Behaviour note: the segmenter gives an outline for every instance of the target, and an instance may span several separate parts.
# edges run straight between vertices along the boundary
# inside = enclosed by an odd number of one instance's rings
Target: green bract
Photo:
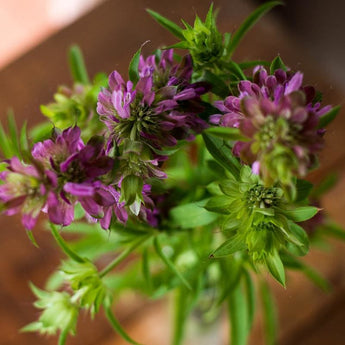
[[[71,298],[75,303],[79,303],[80,307],[85,308],[90,310],[92,317],[97,313],[100,307],[109,293],[101,278],[100,277],[96,267],[91,262],[79,263],[72,261],[66,261],[61,268],[65,280],[69,283],[75,294]]]
[[[21,331],[38,331],[43,334],[50,334],[48,335],[56,334],[57,331],[61,331],[61,333],[68,333],[75,334],[75,329],[80,307],[75,303],[72,302],[71,297],[67,292],[47,291],[40,290],[32,284],[31,288],[38,299],[34,304],[36,308],[43,309],[38,321],[32,323],[24,327]]]
[[[240,251],[246,251],[254,264],[262,263],[266,265],[275,278],[284,285],[283,275],[278,268],[283,267],[279,258],[279,251],[284,250],[291,250],[300,255],[306,255],[309,246],[308,238],[303,229],[294,223],[308,219],[314,216],[317,211],[315,207],[308,207],[290,208],[283,196],[283,190],[278,187],[265,187],[257,175],[252,174],[249,166],[242,166],[240,173],[240,182],[233,179],[226,180],[219,183],[221,193],[211,198],[205,206],[207,210],[222,214],[221,228],[228,239],[211,254],[214,258],[230,255]]]

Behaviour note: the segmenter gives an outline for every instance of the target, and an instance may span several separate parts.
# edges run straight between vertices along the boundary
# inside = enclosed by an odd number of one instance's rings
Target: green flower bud
[[[61,268],[65,278],[69,283],[75,294],[71,298],[75,303],[79,302],[79,306],[90,310],[92,317],[97,313],[104,300],[109,294],[107,289],[99,275],[97,268],[90,262],[79,263],[74,261],[64,262]]]
[[[34,304],[35,307],[43,310],[38,321],[32,323],[24,327],[21,331],[31,331],[29,332],[37,331],[42,334],[55,335],[57,331],[66,332],[66,331],[74,335],[75,333],[76,324],[79,312],[79,306],[73,302],[70,295],[66,292],[48,291],[44,291],[31,284],[31,289],[38,299]]]

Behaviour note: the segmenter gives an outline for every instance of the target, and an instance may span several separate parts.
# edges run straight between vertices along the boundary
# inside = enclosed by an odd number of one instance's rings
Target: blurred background
[[[150,49],[159,45],[174,43],[173,38],[145,14],[145,8],[149,7],[176,21],[183,17],[190,23],[197,12],[203,19],[211,1],[201,0],[128,0],[0,0],[0,115],[3,122],[9,107],[13,107],[19,124],[27,119],[33,124],[43,120],[39,112],[39,104],[48,103],[58,84],[67,84],[71,82],[66,61],[66,53],[70,44],[79,43],[84,52],[91,76],[100,71],[108,73],[116,68],[124,73],[133,54],[144,41],[151,39]],[[325,104],[345,104],[345,43],[345,22],[343,18],[345,3],[338,0],[287,0],[285,6],[275,10],[261,21],[242,43],[235,58],[243,60],[252,59],[272,59],[279,53],[285,62],[294,69],[304,71],[306,81],[315,85],[324,93]],[[38,226],[34,231],[41,249],[34,248],[28,240],[18,217],[5,218],[0,216],[0,345],[42,345],[55,344],[57,339],[41,337],[34,334],[19,334],[18,329],[37,318],[37,311],[32,307],[33,297],[28,287],[29,279],[42,288],[47,277],[59,263],[59,254],[50,235]],[[290,276],[288,290],[274,287],[279,307],[280,330],[279,339],[281,345],[317,345],[322,344],[343,345],[345,337],[343,322],[345,318],[345,247],[336,242],[330,251],[314,250],[307,258],[308,262],[322,271],[334,285],[332,293],[326,295],[297,274]],[[330,172],[336,172],[339,177],[338,187],[324,197],[323,205],[339,224],[345,226],[344,208],[345,204],[345,122],[344,109],[327,133],[327,146],[321,158],[322,168],[310,178],[317,183]],[[168,345],[166,334],[170,332],[165,303],[150,303],[140,302],[132,296],[117,307],[118,316],[132,336],[147,345]],[[91,323],[85,314],[79,325],[80,333],[76,339],[69,340],[67,344],[99,345],[126,344],[116,338],[101,316]],[[221,31],[233,31],[255,6],[263,2],[259,0],[214,0],[215,6],[220,8],[219,25]],[[249,344],[254,345],[263,344],[259,317]],[[202,345],[201,341],[191,336],[186,345]],[[204,335],[204,341],[211,345],[216,343]],[[221,333],[226,340],[227,328],[225,324]]]

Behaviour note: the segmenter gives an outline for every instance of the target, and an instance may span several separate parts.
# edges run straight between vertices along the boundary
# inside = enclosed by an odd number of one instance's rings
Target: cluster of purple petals
[[[111,137],[119,142],[131,135],[130,131],[125,132],[122,128],[126,127],[126,121],[132,123],[138,121],[146,122],[145,126],[139,126],[137,136],[130,139],[142,141],[157,149],[161,149],[167,146],[174,146],[181,139],[192,139],[194,133],[199,133],[207,124],[196,115],[200,112],[199,100],[201,95],[207,91],[207,87],[201,83],[191,84],[192,64],[190,56],[185,57],[180,64],[173,63],[173,50],[165,50],[158,61],[154,54],[145,59],[141,55],[139,66],[139,80],[135,87],[131,81],[125,82],[117,71],[112,72],[109,78],[109,89],[104,89],[99,93],[97,110],[103,122],[107,125]]]
[[[3,172],[1,176],[4,184],[0,186],[0,198],[4,205],[5,213],[10,214],[21,212],[24,226],[28,229],[32,229],[41,210],[47,213],[51,222],[65,226],[69,225],[74,220],[74,207],[76,203],[80,203],[90,218],[100,219],[101,225],[106,229],[109,225],[109,208],[113,211],[120,222],[125,222],[127,218],[125,213],[124,204],[119,202],[119,195],[115,188],[102,182],[102,177],[112,169],[114,161],[105,155],[103,139],[94,137],[85,145],[80,138],[80,129],[76,127],[67,129],[60,134],[56,134],[51,139],[35,144],[32,150],[33,164],[28,166],[24,165],[15,157],[9,161],[7,171]]]
[[[268,117],[276,121],[280,118],[284,119],[291,130],[287,135],[288,139],[282,142],[285,147],[289,147],[301,162],[298,173],[305,175],[309,167],[315,160],[315,155],[323,146],[324,129],[318,129],[319,120],[321,116],[331,110],[331,105],[321,108],[320,103],[312,103],[315,96],[315,91],[313,87],[303,85],[303,74],[299,72],[295,73],[287,72],[281,69],[276,70],[272,76],[261,66],[257,66],[254,70],[253,81],[241,81],[238,86],[239,96],[228,96],[224,101],[216,101],[215,106],[222,112],[211,116],[210,123],[222,126],[239,128],[242,134],[248,138],[247,142],[239,141],[234,145],[234,154],[240,157],[245,163],[252,164],[255,171],[259,173],[260,161],[260,152],[253,152],[253,144],[257,137],[257,133],[266,125]],[[267,148],[268,151],[275,149],[273,140],[272,145]]]

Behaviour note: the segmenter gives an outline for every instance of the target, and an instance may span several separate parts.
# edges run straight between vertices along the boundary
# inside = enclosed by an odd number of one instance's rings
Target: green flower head
[[[108,291],[99,275],[97,268],[90,262],[79,263],[74,261],[68,261],[63,264],[61,268],[65,278],[69,283],[75,294],[71,298],[75,303],[79,302],[79,306],[90,310],[92,318],[97,313],[104,300],[108,294]]]
[[[70,295],[66,292],[48,291],[44,291],[31,284],[31,289],[38,299],[34,304],[35,307],[43,310],[38,321],[32,323],[24,327],[21,331],[26,331],[33,332],[37,331],[42,334],[55,335],[57,331],[66,332],[66,331],[74,335],[75,333],[76,324],[79,312],[79,308],[77,304],[73,303]]]

